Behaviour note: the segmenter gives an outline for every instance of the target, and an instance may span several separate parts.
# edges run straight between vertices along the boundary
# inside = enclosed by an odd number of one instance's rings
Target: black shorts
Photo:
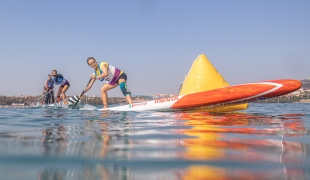
[[[120,79],[125,79],[127,82],[127,75],[123,72],[117,79],[117,84]]]
[[[70,88],[70,85],[68,81],[65,81],[67,82],[59,87],[65,87],[63,86],[68,85]]]

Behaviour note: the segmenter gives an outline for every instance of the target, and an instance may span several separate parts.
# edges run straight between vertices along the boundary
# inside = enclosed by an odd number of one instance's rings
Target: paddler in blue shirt
[[[104,108],[108,108],[108,98],[107,91],[116,87],[119,86],[122,92],[129,104],[132,104],[131,92],[127,89],[127,85],[126,83],[127,79],[127,75],[124,72],[117,68],[106,62],[102,62],[98,63],[97,62],[94,57],[91,57],[87,58],[87,64],[91,67],[95,69],[94,73],[90,75],[92,79],[89,84],[84,91],[85,94],[90,88],[91,88],[95,81],[96,80],[98,80],[107,83],[102,86],[101,90],[102,99]]]
[[[45,104],[54,103],[54,93],[53,89],[54,87],[54,83],[51,79],[47,79],[44,86],[43,90],[43,94],[47,94],[45,96]],[[48,76],[49,78],[49,75]]]
[[[66,95],[65,92],[69,89],[70,85],[68,81],[60,74],[57,74],[57,70],[55,68],[50,75],[49,74],[48,80],[52,80],[53,81],[55,85],[60,85],[59,89],[58,87],[57,97],[57,101],[59,102],[61,101],[60,96],[61,93],[62,95],[62,100],[65,100],[66,99]]]

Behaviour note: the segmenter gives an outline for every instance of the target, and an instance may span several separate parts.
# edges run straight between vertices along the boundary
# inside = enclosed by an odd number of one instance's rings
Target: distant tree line
[[[303,99],[307,99],[309,98],[310,100],[310,95],[309,93],[309,97],[295,96],[281,96],[273,98],[266,99],[264,100],[257,101],[254,103],[289,103],[298,102]]]
[[[302,84],[302,88],[305,89],[310,89],[310,79],[304,79],[306,80],[301,80]]]

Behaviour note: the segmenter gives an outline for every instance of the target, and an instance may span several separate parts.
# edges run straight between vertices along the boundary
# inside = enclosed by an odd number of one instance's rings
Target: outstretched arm
[[[93,74],[91,75],[92,79],[86,88],[85,87],[84,94],[88,91],[89,90],[90,90],[96,79],[97,78],[93,77],[94,75]],[[79,96],[80,98],[83,94],[80,94]]]

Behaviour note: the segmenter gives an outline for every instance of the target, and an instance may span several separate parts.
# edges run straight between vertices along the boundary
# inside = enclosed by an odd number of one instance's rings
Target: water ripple
[[[52,177],[62,177],[60,179],[123,179],[173,179],[309,179],[310,151],[309,135],[310,129],[310,108],[308,104],[263,104],[254,103],[246,110],[241,112],[221,114],[216,114],[205,112],[186,113],[178,112],[100,112],[88,107],[81,110],[74,110],[62,108],[48,108],[0,109],[0,172],[5,179],[48,179]]]

